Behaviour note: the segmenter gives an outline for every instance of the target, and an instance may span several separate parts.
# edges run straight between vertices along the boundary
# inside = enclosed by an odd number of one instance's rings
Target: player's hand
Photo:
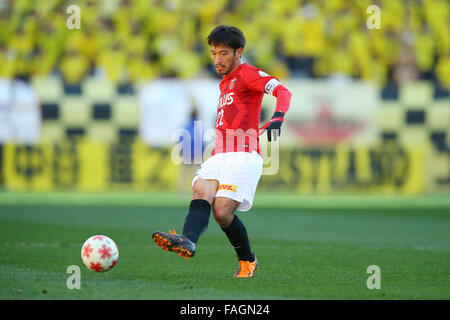
[[[259,135],[263,134],[267,129],[267,133],[268,141],[271,142],[272,140],[272,135],[275,142],[280,135],[281,133],[281,127],[284,120],[284,116],[283,112],[278,111],[280,112],[275,112],[270,120],[259,129]]]

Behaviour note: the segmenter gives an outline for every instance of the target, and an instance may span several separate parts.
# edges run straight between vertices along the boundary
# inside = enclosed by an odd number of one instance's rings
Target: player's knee
[[[208,192],[200,191],[195,191],[194,189],[192,200],[201,199],[208,201],[211,205],[214,201],[214,194]]]
[[[221,220],[225,215],[226,217],[226,211],[224,207],[225,206],[215,204],[213,207],[213,215],[216,220]]]
[[[215,202],[213,208],[213,215],[216,221],[223,227],[223,226],[227,226],[231,221],[233,216],[233,212],[230,205],[226,203],[221,203]]]
[[[193,191],[193,195],[192,200],[201,199],[203,199],[207,201],[211,204],[213,203],[214,199],[214,194],[207,189],[203,188],[194,188]]]
[[[217,183],[201,180],[199,180],[194,184],[193,189],[193,195],[192,200],[198,199],[202,199],[207,200],[211,205],[214,201],[215,195],[217,191]]]

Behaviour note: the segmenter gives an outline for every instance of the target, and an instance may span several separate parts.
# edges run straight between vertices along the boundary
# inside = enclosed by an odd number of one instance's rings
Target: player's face
[[[216,68],[217,74],[224,76],[234,71],[238,67],[240,63],[240,59],[242,52],[243,48],[240,48],[235,51],[234,49],[227,46],[221,45],[216,46],[212,45],[211,48],[211,56]]]

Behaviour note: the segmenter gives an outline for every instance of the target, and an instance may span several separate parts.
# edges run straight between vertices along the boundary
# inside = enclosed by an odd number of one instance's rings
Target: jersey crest
[[[233,89],[237,80],[236,77],[231,80],[229,88],[230,90]]]

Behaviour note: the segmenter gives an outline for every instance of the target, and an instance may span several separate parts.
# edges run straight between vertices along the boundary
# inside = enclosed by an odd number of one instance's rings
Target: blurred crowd
[[[431,79],[444,88],[450,88],[450,5],[448,0],[356,0],[352,1],[338,0],[143,0],[79,0],[75,1],[53,0],[38,1],[22,0],[0,0],[0,77],[30,76],[60,73],[67,83],[77,83],[90,74],[105,76],[115,83],[145,81],[164,76],[173,76],[186,78],[212,74],[209,50],[205,38],[214,27],[220,24],[234,25],[242,29],[248,41],[244,53],[245,60],[280,78],[297,77],[321,78],[338,75],[377,82],[382,85],[391,82],[398,84],[418,79]],[[69,15],[66,10],[73,3],[81,8],[81,29],[70,30],[66,25]],[[366,9],[373,4],[380,6],[381,29],[368,29],[366,22],[370,15]]]

